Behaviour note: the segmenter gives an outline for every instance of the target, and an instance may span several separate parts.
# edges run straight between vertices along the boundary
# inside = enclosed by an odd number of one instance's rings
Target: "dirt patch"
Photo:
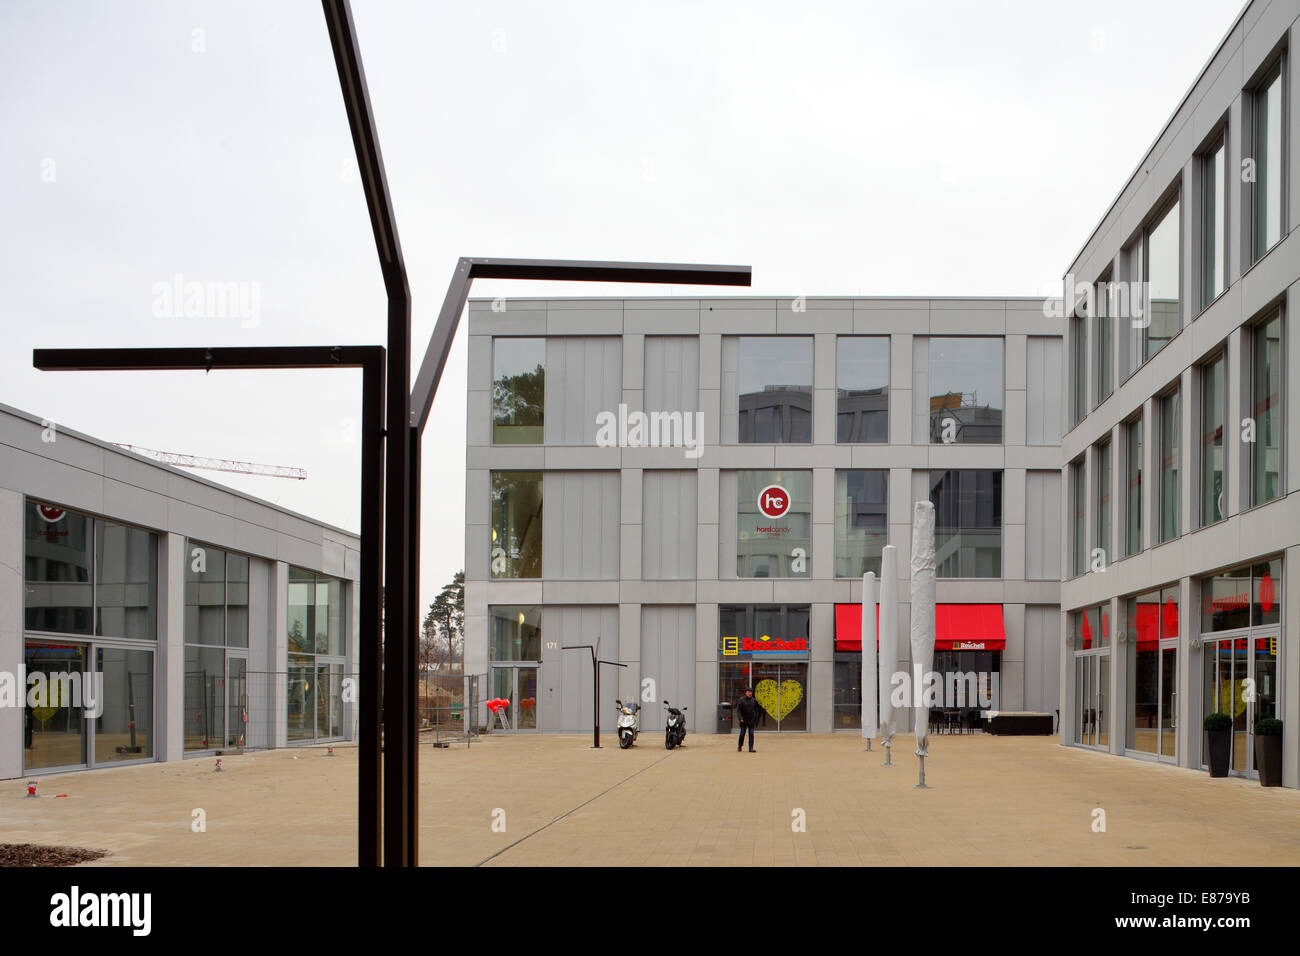
[[[0,844],[0,867],[49,867],[68,866],[99,859],[107,855],[107,851],[74,847],[46,846],[31,844]]]

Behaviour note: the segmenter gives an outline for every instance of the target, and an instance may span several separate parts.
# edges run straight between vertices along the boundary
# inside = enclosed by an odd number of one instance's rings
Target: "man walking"
[[[753,696],[753,688],[748,686],[745,690],[745,696],[738,702],[737,711],[739,719],[740,729],[737,750],[741,752],[747,729],[749,736],[749,752],[755,752],[754,743],[754,729],[758,722],[760,714],[760,705]]]

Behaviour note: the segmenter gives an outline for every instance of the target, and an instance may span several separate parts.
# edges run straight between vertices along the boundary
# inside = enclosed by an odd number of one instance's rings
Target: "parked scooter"
[[[668,711],[665,728],[665,746],[667,750],[671,750],[675,747],[683,745],[686,731],[684,711],[690,709],[686,707],[679,709],[671,706],[668,700],[663,701]]]
[[[625,704],[622,700],[617,700],[616,704],[619,714],[616,728],[620,748],[625,749],[630,748],[634,743],[639,731],[639,704],[635,702],[629,702]]]

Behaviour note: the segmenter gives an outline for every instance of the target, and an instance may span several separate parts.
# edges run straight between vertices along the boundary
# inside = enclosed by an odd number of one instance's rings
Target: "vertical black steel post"
[[[600,682],[599,673],[599,664],[596,659],[595,653],[593,651],[594,701],[594,736],[593,749],[600,749],[599,691],[599,686]]]
[[[382,729],[379,703],[382,699],[382,671],[381,667],[383,528],[385,366],[381,355],[379,360],[363,367],[361,520],[360,634],[358,641],[358,659],[360,688],[358,796],[358,866],[380,866],[382,829]]]
[[[407,843],[411,866],[418,866],[419,734],[418,691],[419,669],[419,636],[422,632],[422,616],[420,612],[420,527],[421,461],[419,428],[412,426],[408,428],[410,464],[408,484],[409,557],[408,561],[410,622],[414,637],[407,646],[405,654],[412,684],[407,755],[410,793],[407,808]]]

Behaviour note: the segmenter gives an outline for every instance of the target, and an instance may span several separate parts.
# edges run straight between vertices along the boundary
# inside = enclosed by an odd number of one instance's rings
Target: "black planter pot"
[[[1261,786],[1272,787],[1281,786],[1282,768],[1282,736],[1278,735],[1271,736],[1255,736],[1255,761],[1259,776]]]
[[[1210,777],[1227,777],[1229,773],[1232,735],[1230,730],[1205,732],[1205,749]]]

